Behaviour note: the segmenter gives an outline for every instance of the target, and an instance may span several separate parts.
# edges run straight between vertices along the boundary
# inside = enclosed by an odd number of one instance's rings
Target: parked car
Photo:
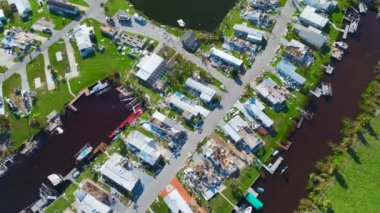
[[[51,29],[47,28],[46,28],[41,31],[46,34],[52,35],[52,33],[53,33]]]
[[[130,16],[126,15],[118,15],[118,19],[120,24],[125,25],[130,25],[132,22],[132,18]]]
[[[106,17],[105,19],[108,24],[112,26],[116,25],[115,24],[115,20],[114,22],[113,18],[109,17]]]

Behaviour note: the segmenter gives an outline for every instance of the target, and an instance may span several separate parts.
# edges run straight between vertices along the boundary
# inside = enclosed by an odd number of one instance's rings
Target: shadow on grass
[[[377,132],[375,131],[370,123],[366,124],[365,128],[371,136],[377,139],[379,139],[379,136]]]
[[[364,132],[358,132],[357,135],[358,138],[360,143],[366,146],[369,144],[367,139],[365,137],[363,133]]]
[[[358,156],[356,151],[354,149],[350,148],[349,147],[347,151],[350,156],[354,161],[355,163],[360,164],[362,163],[359,156]]]
[[[339,171],[335,171],[334,174],[335,179],[342,188],[347,189],[348,187],[348,185],[344,177]]]

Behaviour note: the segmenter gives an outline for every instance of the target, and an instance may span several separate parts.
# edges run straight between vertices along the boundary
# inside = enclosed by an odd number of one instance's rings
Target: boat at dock
[[[330,83],[323,82],[321,83],[322,95],[327,96],[331,96],[333,95],[331,85]]]
[[[75,157],[77,161],[81,161],[90,155],[93,149],[93,147],[91,145],[87,144],[75,155]]]
[[[333,68],[330,64],[326,66],[323,66],[326,68],[325,72],[330,75],[333,73],[334,69],[334,66]]]
[[[360,14],[361,13],[362,14],[366,14],[368,10],[368,8],[364,3],[360,2],[358,6]]]
[[[2,164],[0,164],[0,177],[2,177],[4,175],[6,175],[4,174],[8,171],[8,167],[6,165]]]
[[[333,47],[331,51],[331,57],[337,60],[342,60],[344,52],[344,51],[336,47]]]
[[[347,43],[342,41],[337,41],[339,42],[335,42],[335,45],[340,48],[344,50],[347,50],[348,48],[348,44]]]

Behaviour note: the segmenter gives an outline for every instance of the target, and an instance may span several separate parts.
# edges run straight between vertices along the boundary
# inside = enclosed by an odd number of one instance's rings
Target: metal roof
[[[75,205],[77,209],[79,212],[88,213],[95,213],[93,212],[100,213],[108,213],[112,212],[112,209],[110,207],[98,200],[90,194],[80,189],[78,190],[77,190],[75,194],[77,201],[77,205]]]
[[[283,58],[277,66],[276,65],[276,70],[282,74],[283,75],[289,78],[293,81],[301,85],[303,85],[306,81],[306,79],[296,72],[296,67],[286,60],[284,59]]]
[[[315,12],[316,10],[316,9],[310,6],[306,6],[304,10],[302,12],[300,16],[300,21],[308,25],[311,25],[320,29],[324,28],[329,21],[327,18]]]
[[[92,47],[92,42],[90,38],[91,31],[93,31],[93,27],[89,27],[85,24],[79,26],[74,29],[74,37],[75,37],[78,48],[80,50],[86,49]]]
[[[147,81],[157,69],[164,61],[165,60],[161,57],[153,53],[154,54],[146,55],[140,60],[140,61],[137,66],[139,69],[136,74],[139,78],[145,81]]]
[[[253,98],[252,98],[248,100],[247,101],[244,105],[245,109],[250,113],[251,113],[251,116],[253,116],[262,123],[265,127],[269,128],[270,127],[274,124],[273,120],[266,115],[263,111],[263,104],[258,101],[257,99]]]
[[[243,62],[241,59],[236,58],[236,57],[225,52],[221,50],[215,48],[211,48],[210,55],[216,56],[217,57],[221,59],[225,62],[234,66],[238,67],[242,66]]]
[[[188,78],[185,83],[186,86],[200,93],[200,99],[206,102],[210,102],[213,98],[216,93],[217,92],[213,89],[191,78]]]
[[[151,165],[155,165],[157,161],[160,157],[160,152],[153,147],[152,143],[156,143],[153,139],[148,137],[141,133],[137,131],[132,131],[124,141],[140,151],[137,154],[139,158],[148,163]]]
[[[136,176],[130,171],[124,168],[123,166],[126,161],[126,159],[120,155],[118,154],[113,154],[104,164],[101,168],[101,170],[100,170],[102,174],[121,186],[127,190],[131,192],[132,191],[139,180],[140,179]]]

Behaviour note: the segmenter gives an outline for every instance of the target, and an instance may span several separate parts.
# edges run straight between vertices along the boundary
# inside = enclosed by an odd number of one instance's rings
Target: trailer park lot
[[[306,14],[316,13],[308,8],[297,21],[291,22],[295,9],[290,1],[283,5],[276,3],[266,5],[264,10],[252,1],[241,1],[247,9],[237,14],[234,7],[227,17],[230,28],[221,27],[226,37],[223,43],[203,44],[194,53],[190,53],[183,40],[148,22],[142,25],[131,19],[132,27],[117,22],[114,27],[105,21],[104,11],[97,7],[102,1],[97,1],[84,9],[87,15],[67,23],[55,31],[48,40],[38,33],[25,42],[22,37],[25,30],[15,31],[8,35],[12,45],[16,43],[27,44],[27,50],[21,61],[13,61],[16,57],[10,57],[1,80],[1,93],[4,100],[0,112],[10,118],[12,133],[12,146],[15,150],[27,139],[39,131],[41,127],[29,127],[29,116],[37,116],[43,127],[46,123],[44,118],[53,110],[59,111],[81,90],[107,77],[135,92],[138,98],[145,103],[144,111],[136,121],[118,134],[106,152],[100,155],[75,181],[64,194],[47,207],[46,212],[68,209],[80,209],[81,202],[94,203],[91,209],[121,211],[146,211],[153,201],[151,209],[168,205],[171,210],[190,210],[230,212],[259,175],[259,168],[278,158],[271,156],[274,151],[288,145],[286,138],[299,121],[310,96],[310,91],[319,86],[319,80],[330,57],[329,48],[339,34],[328,26],[315,26]],[[321,31],[313,31],[319,39],[315,41],[302,36],[310,31],[310,26],[319,27]],[[322,16],[334,17],[331,22],[341,24],[340,12],[326,13]],[[2,54],[14,55],[13,48],[1,49]],[[172,196],[184,205],[176,206],[166,196]],[[167,184],[175,186],[173,190],[168,190]],[[325,34],[326,28],[330,28],[329,34]],[[26,47],[18,45],[18,49]],[[22,131],[29,128],[30,132]]]

